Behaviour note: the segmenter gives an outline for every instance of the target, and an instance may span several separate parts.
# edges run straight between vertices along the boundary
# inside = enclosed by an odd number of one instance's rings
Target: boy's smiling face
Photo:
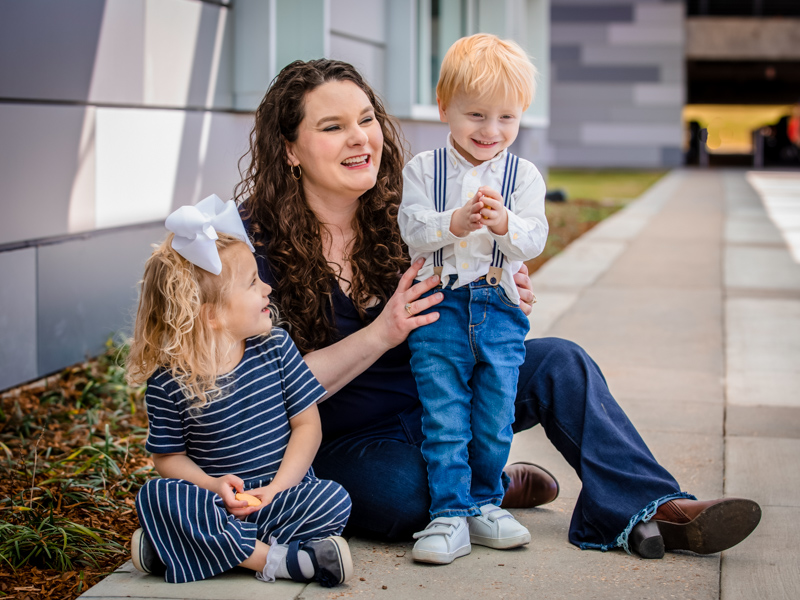
[[[444,108],[438,99],[440,120],[449,124],[455,148],[463,157],[476,166],[495,157],[514,142],[518,134],[523,108],[519,100],[504,97],[500,94],[484,97],[479,97],[460,92],[454,95],[449,105]]]

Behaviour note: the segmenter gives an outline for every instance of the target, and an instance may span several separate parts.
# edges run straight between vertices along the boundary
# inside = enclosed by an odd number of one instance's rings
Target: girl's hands
[[[258,488],[247,490],[246,493],[259,499],[262,503],[257,506],[248,506],[247,501],[233,501],[238,505],[245,505],[233,507],[226,504],[226,508],[230,514],[242,519],[251,514],[264,508],[270,504],[275,496],[280,490],[275,489],[272,485],[269,485]]]
[[[236,500],[235,495],[238,492],[243,492],[244,483],[242,479],[232,474],[227,474],[217,478],[214,491],[222,498],[228,512],[238,517],[244,516],[261,507],[248,507],[247,501],[242,501]]]
[[[419,314],[440,302],[443,298],[443,294],[439,292],[423,299],[419,297],[432,289],[439,283],[439,277],[435,275],[419,283],[412,285],[417,274],[424,264],[424,259],[419,259],[404,273],[399,282],[397,289],[384,308],[380,315],[369,327],[373,327],[380,341],[389,349],[401,344],[413,329],[436,321],[439,317],[438,313]]]

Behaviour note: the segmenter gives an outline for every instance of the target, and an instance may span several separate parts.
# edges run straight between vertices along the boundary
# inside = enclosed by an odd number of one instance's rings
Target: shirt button
[[[496,163],[491,165],[491,170],[494,171],[496,171],[497,167]]]
[[[518,233],[514,233],[513,235],[513,239],[517,240],[519,236]]]
[[[442,232],[441,230],[437,230],[436,235],[438,237],[442,237]]]
[[[466,241],[462,241],[461,240],[460,245],[462,248],[466,248],[467,247],[467,243]]]
[[[461,265],[463,269],[467,269],[469,266],[469,264],[465,262],[463,263],[461,264],[463,265]]]
[[[473,177],[477,176],[477,170],[473,170],[471,173],[471,174]]]

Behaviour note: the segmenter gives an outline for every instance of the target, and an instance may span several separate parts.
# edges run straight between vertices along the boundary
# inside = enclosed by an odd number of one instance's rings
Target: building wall
[[[684,34],[685,8],[682,2],[673,0],[551,0],[551,59],[552,69],[550,122],[551,164],[561,166],[604,167],[669,167],[682,164],[682,138],[681,111],[685,100],[684,67]]]
[[[245,152],[252,115],[233,111],[234,95],[231,10],[218,4],[189,0],[6,0],[0,7],[0,198],[3,210],[0,237],[0,389],[47,374],[101,352],[109,335],[130,330],[137,292],[136,287],[152,243],[164,238],[163,220],[175,206],[195,202],[211,192],[229,198],[238,179],[236,160]]]
[[[248,147],[253,115],[271,80],[288,62],[326,56],[354,63],[399,118],[412,153],[443,145],[447,127],[438,122],[433,100],[419,101],[420,47],[426,38],[419,31],[420,12],[430,10],[430,0],[235,0],[4,0],[0,5],[0,158],[0,280],[0,390],[43,376],[101,352],[109,335],[130,333],[139,279],[151,245],[164,237],[163,219],[176,207],[195,202],[212,193],[230,199],[239,180],[237,163]],[[532,110],[513,150],[545,167],[549,51],[546,0],[440,0],[451,9],[465,6],[472,16],[468,27],[518,39],[533,54],[541,71],[540,98]]]

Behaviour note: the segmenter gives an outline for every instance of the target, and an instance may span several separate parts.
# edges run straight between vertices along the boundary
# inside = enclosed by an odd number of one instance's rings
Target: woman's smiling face
[[[329,81],[307,93],[304,100],[304,117],[298,128],[295,142],[287,142],[287,153],[291,165],[299,165],[302,169],[302,185],[308,201],[319,199],[324,201],[339,198],[350,200],[356,199],[376,184],[383,146],[383,134],[372,105],[367,96],[356,84],[349,81]]]

